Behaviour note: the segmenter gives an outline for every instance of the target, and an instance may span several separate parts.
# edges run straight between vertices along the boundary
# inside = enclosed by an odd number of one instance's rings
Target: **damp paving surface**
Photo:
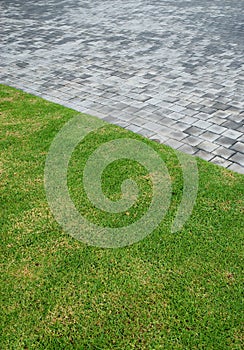
[[[1,21],[0,26],[0,82],[85,113],[93,115],[189,154],[193,154],[199,157],[235,171],[244,173],[244,73],[243,69],[244,45],[244,1],[236,0],[203,0],[119,1],[80,1],[76,0],[64,1],[55,0],[43,1],[2,0],[0,4]]]

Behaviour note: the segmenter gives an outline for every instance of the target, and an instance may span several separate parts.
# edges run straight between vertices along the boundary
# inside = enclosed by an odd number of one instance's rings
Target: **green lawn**
[[[76,149],[71,160],[68,175],[68,183],[72,197],[77,207],[89,220],[106,226],[117,227],[128,225],[148,208],[151,196],[151,188],[144,168],[133,162],[122,160],[110,165],[103,176],[103,189],[107,196],[115,200],[120,196],[120,184],[129,174],[139,183],[141,204],[119,214],[105,214],[92,206],[84,194],[80,175],[88,156],[101,144],[109,140],[127,137],[143,141],[156,150],[167,166],[172,182],[172,199],[170,209],[159,227],[141,241],[125,248],[107,249],[88,246],[72,237],[63,231],[52,215],[47,202],[44,187],[44,169],[46,156],[53,138],[66,122],[78,113],[77,112],[5,86],[0,86],[1,159],[0,164],[1,245],[0,300],[1,305],[0,324],[0,349],[143,349],[147,350],[166,349],[241,349],[243,345],[242,312],[242,249],[244,176],[198,159],[199,179],[199,192],[193,212],[181,231],[172,234],[170,228],[182,195],[182,175],[175,152],[168,147],[152,142],[125,130],[109,124],[88,136]]]

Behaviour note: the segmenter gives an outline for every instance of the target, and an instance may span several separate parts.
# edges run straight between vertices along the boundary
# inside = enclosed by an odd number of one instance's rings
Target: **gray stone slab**
[[[228,129],[222,126],[213,124],[214,125],[212,125],[207,129],[210,131],[220,135],[221,134]]]
[[[209,161],[214,158],[214,155],[210,153],[203,150],[199,150],[194,154],[200,158],[205,159],[203,160]]]
[[[235,152],[234,151],[222,146],[219,147],[213,151],[213,155],[214,154],[223,158],[226,159],[230,158]]]
[[[242,153],[236,152],[238,153],[235,153],[232,157],[231,155],[230,160],[234,162],[239,164],[240,165],[244,167],[244,154]]]
[[[215,142],[223,146],[227,147],[231,147],[236,141],[237,140],[224,136],[222,136],[215,141]]]
[[[235,139],[239,138],[242,134],[241,132],[234,130],[229,129],[225,131],[225,133],[224,131],[222,135],[230,138]]]
[[[228,168],[229,169],[236,172],[243,174],[244,174],[244,166],[242,166],[236,163],[232,163]]]
[[[232,163],[233,165],[233,163],[225,159],[218,156],[215,157],[210,160],[215,164],[228,168],[226,167],[230,166]]]
[[[178,141],[178,140],[173,139],[169,138],[171,139],[167,139],[167,141],[165,141],[165,144],[175,149],[179,149],[182,145],[183,147],[183,143]]]
[[[219,146],[216,144],[209,141],[205,141],[201,142],[198,146],[199,149],[200,147],[200,149],[210,153],[217,149]]]
[[[193,155],[197,152],[197,149],[187,144],[184,144],[177,149],[185,153]]]
[[[190,135],[194,136],[198,136],[202,134],[203,132],[204,134],[204,129],[199,128],[195,126],[193,126],[189,128],[184,131]]]
[[[236,151],[237,151],[244,154],[244,142],[236,142],[235,144],[231,146],[231,150]]]
[[[219,135],[210,131],[205,131],[205,132],[201,134],[201,138],[208,141],[214,141],[219,138]]]
[[[188,142],[186,143],[189,144],[191,146],[195,146],[199,145],[202,141],[203,140],[199,138],[194,136],[188,136],[186,140],[185,138],[184,142]]]

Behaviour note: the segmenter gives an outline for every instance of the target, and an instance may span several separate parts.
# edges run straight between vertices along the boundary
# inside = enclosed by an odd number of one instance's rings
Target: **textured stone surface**
[[[0,78],[1,82],[86,113],[94,115],[148,137],[156,139],[182,151],[196,155],[239,172],[243,172],[243,80],[243,59],[244,55],[243,36],[243,0],[163,0],[159,1],[133,0],[82,1],[74,0],[27,1],[17,0],[2,0],[0,4],[1,20],[0,27],[2,39],[0,45]]]

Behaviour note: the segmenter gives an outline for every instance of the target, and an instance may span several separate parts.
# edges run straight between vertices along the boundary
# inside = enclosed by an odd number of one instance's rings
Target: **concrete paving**
[[[1,34],[0,53],[0,82],[9,85],[83,112],[88,113],[183,151],[200,157],[238,172],[244,173],[244,103],[243,75],[244,39],[243,25],[244,1],[236,0],[151,0],[109,0],[105,1],[87,0],[53,0],[45,1],[1,0],[0,5],[1,20],[0,29]]]

